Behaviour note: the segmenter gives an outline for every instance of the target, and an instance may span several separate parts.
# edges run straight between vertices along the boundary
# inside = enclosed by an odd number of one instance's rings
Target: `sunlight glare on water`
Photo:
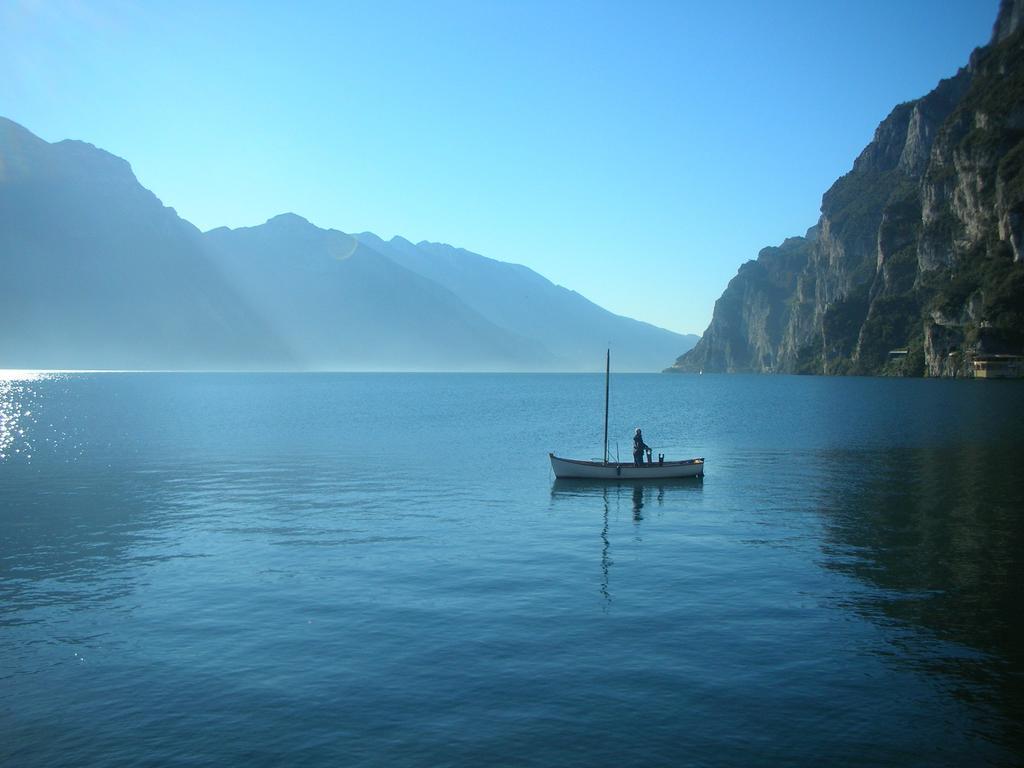
[[[26,433],[31,431],[34,422],[31,406],[35,393],[29,383],[41,380],[46,374],[40,371],[16,370],[0,369],[0,462],[7,460],[11,455],[24,454],[25,459],[31,459],[32,445]]]

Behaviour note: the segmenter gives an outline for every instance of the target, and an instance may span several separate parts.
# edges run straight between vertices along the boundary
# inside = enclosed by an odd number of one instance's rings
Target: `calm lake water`
[[[546,453],[590,458],[601,454],[604,375],[372,375],[70,374],[0,382],[0,765],[481,766],[1020,765],[1024,757],[1024,383],[780,377],[621,375],[612,380],[612,450],[628,456],[634,425],[668,458],[707,457],[705,480],[608,485],[554,482]]]

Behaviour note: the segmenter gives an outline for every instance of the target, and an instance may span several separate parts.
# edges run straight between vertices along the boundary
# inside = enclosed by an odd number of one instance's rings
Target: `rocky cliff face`
[[[713,318],[701,341],[669,370],[682,371],[845,373],[946,376],[971,375],[971,359],[981,353],[1024,352],[1024,29],[1024,0],[1003,0],[990,45],[975,51],[967,67],[919,100],[895,107],[849,171],[823,195],[821,219],[806,237],[789,239],[778,248],[767,248],[741,268],[715,306]]]

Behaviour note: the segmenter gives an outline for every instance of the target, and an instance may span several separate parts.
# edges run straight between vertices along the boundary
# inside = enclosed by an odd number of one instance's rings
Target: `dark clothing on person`
[[[634,463],[640,465],[644,463],[644,457],[645,451],[651,450],[650,447],[645,444],[642,438],[642,434],[638,432],[635,435],[633,439],[634,447],[633,446]]]

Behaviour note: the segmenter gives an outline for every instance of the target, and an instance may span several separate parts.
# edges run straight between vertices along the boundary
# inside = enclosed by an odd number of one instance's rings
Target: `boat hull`
[[[704,458],[696,458],[684,461],[677,461],[636,465],[632,463],[608,463],[566,459],[549,454],[553,472],[556,478],[572,478],[618,480],[640,480],[702,477],[704,473]]]

